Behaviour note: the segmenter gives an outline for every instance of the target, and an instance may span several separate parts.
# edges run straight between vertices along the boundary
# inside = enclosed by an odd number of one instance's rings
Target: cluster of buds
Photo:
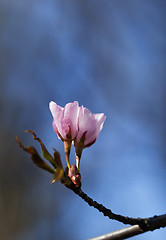
[[[50,162],[54,169],[44,162],[39,155],[34,147],[30,146],[26,148],[21,143],[17,136],[16,139],[20,147],[30,154],[33,161],[37,166],[54,174],[52,182],[60,180],[64,184],[70,188],[72,183],[77,187],[81,187],[81,177],[79,168],[80,164],[80,161],[83,149],[91,146],[96,140],[103,126],[106,117],[103,113],[97,114],[92,114],[90,110],[82,106],[79,107],[77,100],[76,102],[66,104],[64,108],[51,101],[49,107],[53,117],[53,128],[59,138],[63,141],[64,145],[64,149],[66,158],[67,166],[64,171],[61,161],[59,152],[54,149],[54,156],[52,157],[40,139],[36,135],[33,131],[28,130],[27,132],[33,133],[33,138],[40,143],[43,155],[44,158]],[[74,145],[75,151],[76,165],[70,163],[70,152],[72,143]]]

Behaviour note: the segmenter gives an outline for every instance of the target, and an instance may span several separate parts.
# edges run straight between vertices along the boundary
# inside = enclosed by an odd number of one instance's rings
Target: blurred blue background
[[[165,78],[166,70],[166,3],[162,0],[114,0],[68,1],[52,0],[48,1],[44,0],[0,0],[0,116],[1,120],[0,129],[0,157],[0,232],[2,240],[36,240],[55,239],[59,240],[72,239],[84,240],[125,227],[123,224],[108,219],[86,204],[69,190],[59,183],[50,184],[51,175],[35,167],[26,153],[19,149],[15,141],[15,136],[18,135],[22,142],[27,146],[32,144],[40,151],[39,145],[33,141],[32,136],[23,132],[27,129],[34,130],[53,154],[53,146],[61,152],[62,160],[65,165],[63,149],[63,144],[57,137],[52,128],[52,117],[47,106],[51,100],[62,106],[75,100],[87,107],[94,113],[104,112],[107,117],[104,127],[96,143],[91,147],[84,150],[81,163],[82,185],[83,190],[96,200],[117,213],[135,217],[147,217],[166,213],[165,201],[166,197],[165,187],[166,175],[166,112],[165,108],[166,100],[166,83]],[[157,239],[165,240],[166,234],[166,228],[138,236],[132,239],[153,240]],[[71,157],[74,164],[74,150],[72,150]]]

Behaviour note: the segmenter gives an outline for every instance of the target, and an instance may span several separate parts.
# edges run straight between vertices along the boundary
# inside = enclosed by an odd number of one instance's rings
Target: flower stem
[[[79,172],[80,161],[82,153],[82,150],[84,149],[77,147],[79,146],[75,146],[75,152],[76,162],[76,166]]]
[[[69,159],[71,146],[71,142],[67,141],[64,141],[64,148],[66,159],[67,165],[70,170],[70,160]]]

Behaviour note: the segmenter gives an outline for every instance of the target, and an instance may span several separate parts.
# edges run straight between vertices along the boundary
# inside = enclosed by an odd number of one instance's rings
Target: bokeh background
[[[166,71],[166,3],[162,0],[93,0],[87,1],[69,0],[0,0],[0,133],[0,234],[2,240],[36,240],[55,239],[59,240],[72,239],[84,240],[125,227],[123,224],[108,219],[86,204],[69,190],[59,183],[49,184],[52,176],[33,165],[28,155],[17,146],[15,139],[16,134],[26,146],[33,145],[40,151],[39,145],[33,140],[31,135],[23,132],[27,129],[34,130],[53,154],[53,146],[61,152],[63,162],[65,166],[63,144],[57,137],[52,128],[52,117],[48,108],[48,103],[52,100],[62,106],[75,100],[87,107],[94,113],[104,112],[107,117],[104,127],[96,143],[91,147],[84,150],[81,163],[82,183],[83,190],[96,200],[117,213],[135,217],[147,217],[165,213],[166,207],[165,201],[166,197],[165,185],[166,179],[166,85],[165,77]],[[166,229],[160,229],[132,239],[152,240],[157,239],[164,240],[166,236]],[[71,157],[74,164],[74,150],[72,150]]]

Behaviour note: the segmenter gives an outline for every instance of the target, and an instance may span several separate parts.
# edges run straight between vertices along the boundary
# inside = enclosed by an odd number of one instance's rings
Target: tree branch
[[[144,233],[148,231],[152,231],[157,229],[161,227],[166,227],[166,214],[163,215],[157,216],[156,216],[152,218],[149,218],[148,222],[149,224],[149,228],[145,229],[147,230],[142,230],[139,225],[135,225],[118,230],[101,236],[90,239],[88,240],[120,240],[128,238]]]
[[[115,240],[124,239],[149,231],[152,231],[156,229],[158,229],[162,227],[166,227],[166,214],[158,216],[156,216],[148,218],[132,218],[121,215],[116,214],[102,205],[95,201],[82,191],[81,188],[77,188],[74,184],[70,188],[73,192],[83,199],[84,201],[88,203],[89,206],[92,206],[102,213],[106,216],[113,220],[116,220],[125,224],[133,225],[131,226],[114,232],[95,238],[92,239],[95,240],[110,240],[117,239]]]
[[[166,214],[149,218],[132,218],[125,216],[113,213],[110,209],[107,208],[95,201],[82,191],[80,187],[81,185],[80,178],[81,178],[76,167],[69,169],[73,171],[69,171],[68,167],[65,167],[65,171],[63,168],[60,157],[60,155],[55,149],[54,157],[51,156],[40,139],[36,137],[36,134],[32,131],[28,130],[28,132],[32,133],[35,140],[36,140],[40,143],[43,153],[43,157],[51,163],[55,169],[53,169],[47,164],[45,162],[39,155],[33,146],[25,147],[23,146],[18,137],[16,137],[16,140],[22,149],[30,154],[33,161],[37,166],[55,175],[52,181],[53,182],[61,179],[61,183],[71,190],[80,197],[86,202],[87,202],[89,206],[92,206],[98,210],[98,211],[103,213],[103,215],[108,217],[113,220],[116,220],[125,224],[133,225],[129,227],[101,236],[102,237],[93,238],[94,240],[109,239],[123,239],[140,234],[144,232],[151,231],[162,227],[166,227]],[[75,181],[77,176],[77,179],[80,181]]]
[[[140,225],[132,225],[134,226],[127,227],[110,233],[103,235],[90,239],[88,240],[120,240],[128,238],[135,236],[144,232],[139,226]]]

